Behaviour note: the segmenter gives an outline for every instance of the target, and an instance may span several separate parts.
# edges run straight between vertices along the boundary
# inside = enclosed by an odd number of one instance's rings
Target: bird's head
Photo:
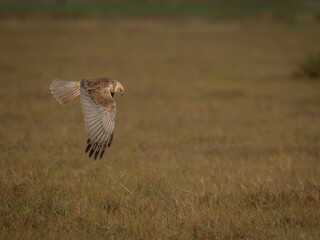
[[[115,83],[114,92],[122,95],[124,94],[125,90],[122,84],[119,82],[115,80]]]

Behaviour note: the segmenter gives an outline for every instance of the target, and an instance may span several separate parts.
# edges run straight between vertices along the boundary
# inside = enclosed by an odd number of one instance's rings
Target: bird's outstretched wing
[[[116,104],[109,91],[103,84],[98,84],[90,86],[89,84],[81,84],[80,94],[82,107],[86,129],[87,135],[87,143],[86,154],[89,150],[89,158],[94,154],[94,160],[100,155],[101,159],[107,147],[110,147],[113,137],[115,125],[116,108]]]

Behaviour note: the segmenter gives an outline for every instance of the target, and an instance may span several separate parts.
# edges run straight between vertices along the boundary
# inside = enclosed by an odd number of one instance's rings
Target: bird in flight
[[[87,136],[87,146],[85,152],[89,152],[89,158],[94,154],[94,159],[97,159],[100,153],[100,159],[101,159],[107,147],[109,148],[112,142],[114,133],[116,110],[116,103],[113,97],[115,93],[124,94],[124,87],[119,81],[108,78],[100,78],[96,79],[84,79],[80,81],[69,81],[58,79],[53,81],[50,87],[51,92],[58,102],[62,104],[65,104],[80,95]]]

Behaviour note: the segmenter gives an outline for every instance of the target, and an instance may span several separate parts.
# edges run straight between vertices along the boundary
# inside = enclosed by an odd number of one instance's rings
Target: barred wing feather
[[[107,147],[109,148],[111,144],[113,137],[115,125],[116,108],[115,102],[111,96],[111,94],[107,102],[108,104],[103,105],[91,98],[88,90],[81,86],[81,101],[87,135],[87,143],[86,154],[90,149],[89,156],[90,158],[94,153],[94,160],[100,155],[101,159]]]

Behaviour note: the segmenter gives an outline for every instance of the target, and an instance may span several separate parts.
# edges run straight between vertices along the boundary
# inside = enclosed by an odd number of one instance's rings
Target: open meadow
[[[248,239],[320,239],[320,81],[297,75],[299,64],[308,54],[320,51],[320,22],[307,15],[290,18],[267,14],[254,17],[215,19],[196,17],[110,17],[76,18],[42,17],[20,18],[8,17],[0,19],[0,120],[0,239]],[[79,98],[63,106],[52,97],[49,87],[53,79],[79,80],[99,77],[111,77],[122,82],[126,90],[125,96],[116,96],[117,112],[115,136],[111,147],[102,159],[95,161],[84,154],[86,138],[82,112]]]

